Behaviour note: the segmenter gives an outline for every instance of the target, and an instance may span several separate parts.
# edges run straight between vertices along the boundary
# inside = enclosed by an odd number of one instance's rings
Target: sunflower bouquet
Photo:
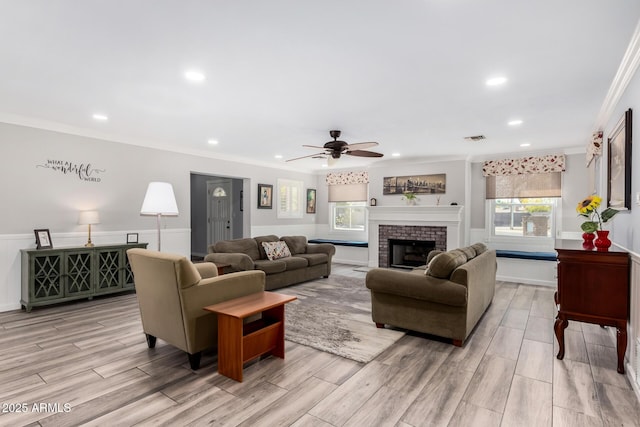
[[[607,222],[615,216],[618,212],[616,209],[608,208],[601,212],[597,212],[602,202],[602,198],[596,195],[592,195],[587,197],[577,205],[576,210],[580,216],[587,218],[588,220],[582,223],[581,228],[585,233],[592,233],[598,230],[603,230],[603,223]]]

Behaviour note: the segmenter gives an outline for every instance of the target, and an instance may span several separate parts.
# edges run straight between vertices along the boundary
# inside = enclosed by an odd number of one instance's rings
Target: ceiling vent
[[[471,141],[475,142],[483,140],[484,140],[487,138],[483,135],[477,135],[473,136],[470,136],[463,138],[467,141]]]

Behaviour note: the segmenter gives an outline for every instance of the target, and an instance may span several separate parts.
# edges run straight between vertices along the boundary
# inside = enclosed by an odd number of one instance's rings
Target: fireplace
[[[432,226],[408,226],[386,225],[379,225],[379,261],[378,265],[381,267],[401,266],[405,262],[394,262],[392,257],[393,253],[391,246],[392,241],[399,242],[401,246],[406,242],[428,242],[432,243],[431,249],[435,249],[446,250],[446,227]],[[426,264],[426,255],[424,255],[424,261],[416,265],[422,265]],[[403,268],[413,268],[415,264],[408,264]],[[414,256],[415,248],[411,249],[412,258]],[[403,249],[396,249],[397,252]]]
[[[428,241],[435,241],[435,249],[446,251],[463,246],[464,240],[462,227],[463,223],[463,207],[459,205],[447,206],[368,206],[369,216],[368,221],[369,229],[368,233],[369,267],[390,267],[389,250],[389,239]]]
[[[389,263],[391,267],[410,269],[426,264],[427,256],[431,250],[436,249],[436,242],[431,240],[412,240],[388,239],[389,255]]]

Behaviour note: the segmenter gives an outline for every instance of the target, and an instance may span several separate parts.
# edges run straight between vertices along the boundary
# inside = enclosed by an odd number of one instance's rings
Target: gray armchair
[[[265,272],[256,270],[217,276],[217,269],[213,263],[204,263],[194,264],[183,256],[137,248],[127,250],[127,255],[132,268],[143,328],[149,348],[154,348],[157,337],[186,352],[192,369],[198,369],[202,350],[217,347],[217,315],[203,310],[203,307],[265,290]]]

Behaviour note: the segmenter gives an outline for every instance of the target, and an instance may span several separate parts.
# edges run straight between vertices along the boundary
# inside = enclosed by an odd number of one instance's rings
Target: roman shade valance
[[[529,157],[518,159],[507,159],[485,162],[483,168],[483,174],[486,178],[486,199],[561,197],[561,172],[565,170],[565,155],[550,155],[541,157]]]
[[[593,133],[591,142],[588,144],[586,154],[586,166],[588,167],[594,158],[602,155],[603,139],[603,131],[598,131]]]
[[[489,176],[520,175],[523,174],[539,174],[555,172],[563,172],[565,169],[565,155],[545,155],[547,156],[535,157],[534,156],[515,159],[506,159],[489,161],[485,161],[483,167],[483,176]]]
[[[328,185],[328,202],[347,202],[366,201],[368,196],[368,187],[369,179],[368,172],[364,171],[358,172],[327,173],[326,182]]]

